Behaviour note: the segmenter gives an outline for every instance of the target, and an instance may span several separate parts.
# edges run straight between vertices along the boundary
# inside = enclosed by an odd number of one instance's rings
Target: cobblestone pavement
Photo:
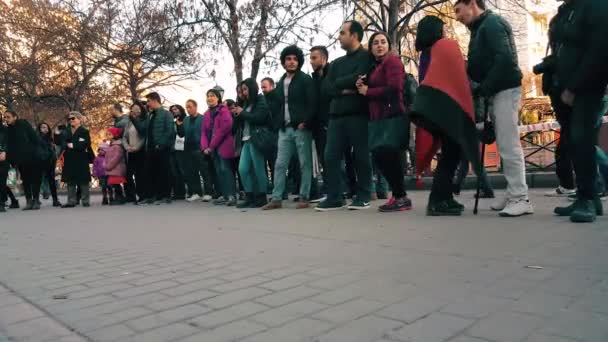
[[[0,341],[140,341],[347,342],[608,342],[608,218],[600,218],[595,224],[575,225],[551,215],[552,207],[561,201],[533,195],[536,215],[506,220],[489,211],[485,201],[478,218],[469,211],[461,218],[428,218],[423,215],[427,192],[413,193],[415,210],[408,213],[382,214],[375,211],[322,213],[289,209],[266,213],[181,203],[165,206],[92,207],[69,210],[46,208],[38,212],[11,212],[0,216]]]

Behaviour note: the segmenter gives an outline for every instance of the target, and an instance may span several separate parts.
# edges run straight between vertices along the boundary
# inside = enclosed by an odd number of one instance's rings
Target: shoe
[[[148,205],[152,205],[156,202],[155,201],[153,198],[149,198],[145,200],[144,199],[143,204]]]
[[[353,200],[353,201],[348,207],[349,210],[361,210],[368,209],[370,208],[370,204],[369,202],[361,201],[357,199],[355,200]]]
[[[61,207],[61,204],[59,200],[54,200],[52,206],[55,207]]]
[[[608,198],[608,192],[605,192],[598,195],[598,197],[599,197],[601,201],[606,201]]]
[[[461,216],[463,211],[459,207],[455,206],[448,201],[442,201],[434,203],[430,203],[427,205],[426,216],[432,216],[436,217],[441,216]]]
[[[533,207],[528,199],[516,199],[508,201],[506,206],[503,210],[499,212],[499,216],[504,217],[517,217],[525,215],[533,214],[534,212]]]
[[[303,199],[301,199],[298,203],[296,207],[296,209],[305,209],[310,208],[310,205],[308,201]]]
[[[4,213],[7,212],[7,211],[4,205],[0,205],[0,213]]]
[[[158,199],[154,201],[153,204],[156,205],[160,205],[164,203],[164,200],[162,199]]]
[[[125,202],[128,203],[132,203],[137,202],[137,199],[134,197],[127,197]]]
[[[559,187],[551,191],[545,193],[546,198],[547,197],[566,197],[572,195],[576,195],[576,190],[574,189],[568,189],[561,186],[559,186]]]
[[[508,199],[505,197],[504,197],[493,202],[490,206],[491,209],[495,211],[500,211],[504,210],[508,203]]]
[[[75,204],[71,204],[67,203],[69,204],[65,204],[60,207],[62,208],[75,208],[76,205]]]
[[[255,196],[254,202],[252,206],[252,208],[261,208],[265,206],[268,202],[267,194],[263,192],[253,196]]]
[[[199,201],[201,200],[201,196],[197,194],[194,194],[189,197],[185,199],[187,200],[185,201],[192,202]]]
[[[327,199],[323,201],[314,209],[317,211],[324,212],[335,211],[344,209],[345,206],[343,202],[329,202]]]
[[[480,192],[480,199],[494,199],[495,197],[495,195],[493,191],[491,190],[486,190],[488,191],[482,190]],[[477,194],[476,193],[474,197],[477,198]]]
[[[454,208],[460,210],[462,213],[465,209],[465,206],[462,204],[458,202],[453,198],[450,198],[450,199],[446,201],[448,205],[450,208]]]
[[[594,203],[594,201],[590,200],[578,199],[573,205],[573,210],[570,216],[571,222],[578,223],[590,223],[595,221],[597,216],[597,209]]]
[[[454,184],[453,187],[453,194],[457,196],[459,196],[461,192],[461,186],[459,185]]]
[[[379,211],[382,212],[397,212],[411,210],[412,208],[412,203],[410,199],[406,197],[401,198],[397,199],[393,197],[388,202],[383,205],[379,207]]]
[[[164,200],[164,204],[172,204],[173,201],[172,198],[168,197]]]
[[[273,200],[267,204],[263,207],[262,206],[262,210],[266,211],[271,210],[281,209],[282,207],[282,203],[281,201]]]
[[[112,206],[123,205],[126,203],[126,200],[123,198],[119,199],[116,199],[109,202],[111,203],[108,203]]]
[[[202,202],[208,202],[212,201],[213,197],[210,195],[204,195],[202,198]]]
[[[10,207],[9,205],[9,209],[19,209],[20,207],[19,202],[11,202]]]
[[[44,200],[48,200],[50,197],[50,195],[46,194],[44,194],[43,197]]]
[[[255,197],[253,193],[246,193],[245,196],[245,200],[238,204],[237,207],[239,209],[253,208],[255,204]]]
[[[90,207],[90,203],[83,203],[82,206],[86,208]]]
[[[216,205],[225,205],[227,203],[227,199],[226,199],[222,196],[218,198],[213,201],[213,204]]]
[[[558,216],[571,216],[571,215],[575,208],[574,204],[576,203],[577,202],[565,207],[557,207],[554,209],[554,213]],[[594,201],[597,216],[604,216],[603,207],[601,200],[598,196]]]
[[[376,194],[377,199],[382,200],[387,200],[388,198],[388,193],[384,192],[379,192]]]
[[[310,200],[309,202],[312,203],[319,203],[327,199],[327,196],[322,196],[322,197]]]
[[[21,210],[25,211],[28,211],[33,209],[34,202],[32,201],[27,201],[27,202],[26,206]]]
[[[293,202],[297,202],[296,203],[300,201],[300,196],[296,196],[293,198]]]
[[[38,202],[40,201],[33,201],[32,205],[31,210],[40,210],[41,206],[42,205]]]
[[[226,206],[231,207],[233,207],[237,205],[237,198],[234,196],[230,196],[228,199],[227,203],[226,201]]]
[[[238,200],[244,200],[245,198],[245,192],[241,191],[238,194]]]

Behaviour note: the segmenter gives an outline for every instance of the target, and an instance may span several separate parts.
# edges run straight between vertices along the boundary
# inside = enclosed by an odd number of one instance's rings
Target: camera
[[[542,62],[538,64],[533,67],[533,74],[538,75],[552,72],[555,70],[556,58],[552,55],[545,57]]]

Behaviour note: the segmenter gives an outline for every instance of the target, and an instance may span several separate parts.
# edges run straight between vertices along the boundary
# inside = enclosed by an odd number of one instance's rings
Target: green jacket
[[[480,95],[489,97],[505,90],[521,86],[523,76],[518,64],[517,51],[511,26],[505,19],[487,9],[475,22],[470,25],[471,37],[468,52],[467,72],[470,78],[475,82],[480,84],[479,91]]]
[[[553,91],[561,92],[564,88],[575,92],[591,92],[602,94],[608,83],[608,26],[605,22],[608,18],[608,0],[578,0],[561,5],[556,16],[552,19],[549,32],[550,44],[555,62],[552,84]]]
[[[147,136],[147,145],[148,149],[155,149],[157,146],[161,149],[171,148],[175,141],[175,134],[176,136],[175,125],[173,119],[173,115],[163,107],[162,107],[149,113]]]
[[[329,67],[329,71],[323,83],[323,93],[331,100],[329,112],[329,117],[336,117],[358,115],[369,117],[369,112],[368,105],[365,97],[357,93],[356,82],[359,76],[368,74],[372,66],[372,60],[367,50],[362,47],[349,53],[333,61]],[[352,91],[354,94],[343,94],[344,90]]]
[[[312,127],[314,116],[314,110],[316,107],[316,96],[314,88],[314,83],[311,77],[300,70],[298,70],[293,77],[289,85],[289,89],[287,102],[289,107],[290,121],[289,127],[296,128],[303,122],[309,130]],[[275,130],[280,130],[285,128],[285,102],[284,81],[287,75],[284,75],[277,84],[277,86],[273,92],[280,106],[279,112],[273,116],[273,126]]]
[[[200,151],[201,135],[201,128],[203,120],[203,115],[199,114],[195,119],[191,116],[187,116],[184,120],[183,125],[177,127],[177,135],[180,137],[185,138],[185,151]]]

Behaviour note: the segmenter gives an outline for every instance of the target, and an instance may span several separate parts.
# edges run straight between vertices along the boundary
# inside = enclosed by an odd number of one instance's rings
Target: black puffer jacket
[[[41,155],[44,154],[45,149],[43,146],[39,135],[30,124],[29,122],[23,119],[18,119],[14,125],[8,127],[7,156],[8,160],[14,165],[24,165],[36,163],[42,161]]]

